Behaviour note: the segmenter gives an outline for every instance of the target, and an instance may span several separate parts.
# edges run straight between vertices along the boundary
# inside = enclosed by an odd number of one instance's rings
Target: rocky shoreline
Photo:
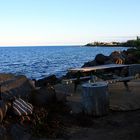
[[[0,139],[5,139],[7,140],[11,138],[15,140],[22,139],[33,139],[36,137],[42,137],[55,138],[68,137],[68,133],[66,129],[69,127],[72,127],[72,125],[80,126],[84,126],[89,127],[91,122],[91,117],[85,116],[83,115],[80,120],[77,119],[79,115],[71,114],[70,111],[70,107],[65,103],[66,99],[64,94],[55,91],[54,87],[57,83],[61,83],[61,80],[65,78],[69,78],[70,73],[67,73],[66,76],[59,79],[54,75],[38,80],[33,79],[32,81],[25,76],[21,75],[17,76],[12,74],[0,74],[1,95],[0,104]],[[118,51],[113,52],[108,56],[101,54],[97,55],[94,60],[85,63],[82,67],[96,66],[99,65],[116,63],[121,64],[127,64],[140,63],[140,50],[134,49],[128,49],[127,51],[117,52]],[[16,115],[12,107],[12,103],[15,99],[19,99],[19,98],[23,99],[27,103],[32,103],[33,109],[31,114],[21,115]],[[30,120],[26,120],[26,116],[28,116]],[[25,116],[24,120],[22,120],[22,116]]]

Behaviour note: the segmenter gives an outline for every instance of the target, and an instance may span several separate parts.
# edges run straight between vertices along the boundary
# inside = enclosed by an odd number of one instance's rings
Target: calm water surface
[[[8,73],[23,74],[30,78],[34,78],[39,79],[47,76],[51,74],[55,74],[59,77],[65,74],[68,68],[80,67],[86,62],[94,59],[97,54],[101,53],[107,55],[116,50],[120,51],[122,50],[126,50],[126,48],[120,47],[107,48],[105,47],[90,47],[70,46],[53,46],[49,47],[0,47],[0,73],[4,73],[2,72]]]

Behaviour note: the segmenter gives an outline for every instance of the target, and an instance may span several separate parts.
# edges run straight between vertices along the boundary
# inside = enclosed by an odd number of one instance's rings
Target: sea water
[[[91,47],[71,46],[43,46],[39,46],[37,47],[0,47],[0,73],[8,73],[21,74],[25,75],[29,78],[34,78],[38,79],[54,74],[58,77],[60,77],[66,73],[69,68],[73,68],[80,67],[86,62],[93,60],[97,54],[101,53],[105,55],[110,55],[111,52],[116,51],[120,51],[125,50],[128,48],[120,47]]]

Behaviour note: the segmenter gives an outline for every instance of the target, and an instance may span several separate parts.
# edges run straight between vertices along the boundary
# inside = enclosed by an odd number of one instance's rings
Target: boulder
[[[131,48],[129,49],[127,49],[127,53],[131,53],[131,54],[137,51],[137,49]]]
[[[7,131],[5,127],[1,125],[0,126],[0,140],[8,140]]]
[[[137,77],[139,73],[140,75],[140,64],[131,64],[133,65],[129,66],[129,71],[128,69],[129,73],[129,76],[136,76],[137,74]]]
[[[85,63],[82,67],[88,67],[95,66],[99,65],[108,64],[112,63],[109,56],[106,56],[102,54],[97,54],[94,60],[90,61]]]
[[[110,59],[111,60],[108,60],[104,63],[107,64],[114,64],[114,61]]]
[[[95,58],[96,63],[100,65],[104,64],[105,62],[109,60],[109,57],[102,54],[97,54]]]
[[[128,54],[125,61],[126,64],[134,64],[138,62],[138,61],[137,57],[132,54]]]
[[[12,140],[10,139],[15,140],[13,139],[12,138],[12,137],[9,133],[8,128],[7,130],[6,126],[0,125],[0,140]]]
[[[54,85],[60,80],[54,75],[51,75],[51,76],[43,78],[44,79],[40,79],[36,81],[35,86],[40,87],[46,86],[47,84]]]
[[[87,67],[96,66],[97,64],[95,60],[92,60],[94,61],[91,61],[84,63],[85,64],[81,67]]]
[[[16,76],[12,74],[0,73],[0,83],[1,83],[12,79]]]
[[[31,95],[31,99],[30,97],[31,100],[31,103],[36,106],[43,106],[48,104],[52,102],[56,99],[56,96],[54,88],[50,86],[51,87],[42,87],[39,89],[32,91]]]
[[[8,105],[2,100],[0,100],[0,123],[1,123],[6,115],[8,107]]]
[[[133,63],[137,64],[135,63],[140,63],[140,50],[132,49],[128,49],[127,51],[126,64],[135,64]]]
[[[28,133],[29,130],[28,130],[24,127],[18,124],[13,124],[11,127],[11,128],[10,132],[13,140],[30,140],[31,138],[31,134]]]
[[[15,96],[16,97],[20,97],[26,99],[30,96],[29,95],[34,88],[30,82],[29,79],[26,78],[26,76],[21,76],[23,75],[17,76],[13,76],[10,78],[4,78],[7,76],[7,75],[2,76],[5,77],[2,79],[0,80],[2,81],[1,84],[2,98],[3,100],[7,100],[11,99]]]
[[[117,51],[115,51],[110,54],[110,58],[113,58],[111,59],[116,58],[120,58],[121,56],[121,52]]]
[[[119,60],[121,60],[121,63],[124,64],[125,62],[126,57],[126,53],[125,52],[115,51],[111,53],[110,56],[109,56],[112,61],[115,61],[113,62],[118,64]]]

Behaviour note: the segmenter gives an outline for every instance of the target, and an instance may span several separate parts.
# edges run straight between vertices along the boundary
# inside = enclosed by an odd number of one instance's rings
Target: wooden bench
[[[103,80],[109,83],[107,84],[111,84],[119,82],[123,82],[125,87],[128,89],[128,84],[126,83],[132,80],[140,78],[140,74],[136,74],[135,76],[130,76],[124,77],[116,76],[112,79],[106,80],[105,79]],[[84,77],[80,77],[79,79],[75,78],[67,79],[62,80],[62,84],[66,84],[66,85],[74,83],[74,91],[76,91],[77,87],[81,82],[85,82],[91,79],[91,76],[86,76]]]
[[[131,81],[131,80],[139,78],[140,76],[139,77],[140,71],[140,65],[138,64],[126,65],[110,64],[106,64],[108,65],[104,65],[89,67],[81,68],[69,69],[68,71],[73,73],[77,73],[77,78],[66,79],[62,81],[63,84],[67,84],[74,83],[75,87],[74,88],[76,92],[77,85],[84,81],[87,81],[91,79],[91,81],[94,81],[94,78],[92,78],[94,75],[103,80],[103,81],[107,81],[109,84],[119,82],[124,82],[125,87],[128,88],[128,86],[127,82]],[[122,68],[126,68],[128,69],[128,73],[124,73],[121,75],[125,75],[121,77],[117,76],[115,77],[113,72],[111,77],[109,72],[109,75],[107,75],[104,73],[99,72],[96,70],[111,69],[124,69]],[[91,74],[91,76],[89,76],[81,77],[81,73],[84,73],[87,72]]]
[[[108,80],[108,83],[112,84],[111,83],[121,82],[130,81],[136,79],[138,79],[140,77],[139,74],[134,76],[121,77],[117,77],[114,79]]]
[[[64,84],[68,84],[73,83],[78,80],[76,79],[78,78],[73,78],[69,79],[66,79],[62,80],[63,85]],[[80,77],[79,80],[81,81],[85,81],[90,80],[91,76],[83,76],[85,77]]]

